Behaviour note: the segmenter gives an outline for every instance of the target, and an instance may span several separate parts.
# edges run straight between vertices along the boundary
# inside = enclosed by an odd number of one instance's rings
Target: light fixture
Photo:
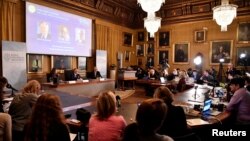
[[[220,58],[219,61],[221,63],[225,62],[225,59],[224,58]]]
[[[240,59],[242,59],[246,57],[246,54],[245,53],[241,53],[240,55]]]
[[[237,14],[237,7],[238,7],[237,5],[229,4],[229,0],[221,0],[221,5],[219,6],[214,7],[213,10],[213,19],[216,20],[216,23],[221,26],[221,31],[227,31],[227,26],[231,24],[234,18],[236,18]]]
[[[201,56],[198,56],[194,58],[194,61],[195,65],[200,65],[202,63],[202,59]]]
[[[137,0],[137,1],[141,6],[144,11],[147,12],[147,16],[148,17],[144,18],[144,26],[149,33],[150,33],[150,37],[154,37],[154,33],[157,32],[161,25],[161,18],[155,16],[155,12],[159,10],[162,4],[165,3],[165,0]]]
[[[161,25],[161,18],[159,17],[149,17],[151,18],[147,17],[145,18],[144,19],[144,26],[149,33],[150,33],[150,37],[154,37],[154,33],[157,32]]]

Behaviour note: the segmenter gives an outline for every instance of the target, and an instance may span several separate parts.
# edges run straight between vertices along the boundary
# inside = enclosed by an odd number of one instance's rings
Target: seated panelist
[[[91,72],[90,77],[92,79],[102,78],[101,73],[99,72],[97,67],[95,66],[93,71]]]
[[[72,80],[76,80],[81,78],[80,75],[79,73],[78,75],[78,69],[76,68],[74,68],[72,73],[71,74],[70,79]]]

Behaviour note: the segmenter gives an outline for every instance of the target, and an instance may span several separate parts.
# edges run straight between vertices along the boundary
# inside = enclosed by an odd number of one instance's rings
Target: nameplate
[[[89,80],[82,80],[82,82],[89,82]]]
[[[100,81],[104,81],[106,79],[104,78],[100,78]]]
[[[75,84],[77,82],[75,81],[68,81],[69,84]]]

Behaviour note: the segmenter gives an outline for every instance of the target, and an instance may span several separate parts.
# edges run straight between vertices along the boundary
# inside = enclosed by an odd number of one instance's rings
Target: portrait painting
[[[126,46],[132,46],[132,40],[133,38],[131,33],[128,33],[124,32],[123,35],[123,45]]]
[[[220,63],[220,60],[223,59],[224,59],[224,62],[222,63],[230,63],[232,58],[232,45],[233,41],[231,40],[227,40],[223,41],[211,41],[210,46],[210,64],[213,64]]]
[[[148,43],[147,48],[147,55],[154,55],[154,49],[155,51],[154,44],[155,43]]]
[[[144,32],[138,32],[138,42],[144,42],[145,37]]]
[[[205,42],[206,38],[206,30],[198,30],[194,32],[195,36],[195,42],[199,43],[204,42]]]
[[[168,47],[169,45],[170,39],[170,35],[169,31],[165,32],[160,32],[159,35],[159,46],[162,47]]]
[[[161,65],[166,65],[166,63],[168,63],[169,58],[168,60],[169,54],[168,50],[160,50],[158,56],[159,57],[158,60],[158,64]]]
[[[52,56],[51,61],[52,59],[52,68],[55,68],[59,70],[72,69],[72,57],[68,56],[62,56],[54,55],[56,56]]]
[[[237,54],[236,65],[239,66],[246,66],[244,67],[250,66],[250,46],[245,46],[243,47],[239,47],[235,48],[237,49]]]
[[[138,58],[137,60],[137,64],[138,66],[142,66],[143,64],[143,62],[142,58]]]
[[[175,43],[173,46],[173,59],[175,64],[187,64],[189,63],[190,53],[190,43],[182,42],[180,43]]]
[[[237,38],[239,43],[250,43],[250,22],[242,22],[244,23],[239,23],[237,33]]]
[[[131,53],[130,51],[125,51],[125,60],[126,62],[130,61]]]
[[[148,68],[154,67],[154,57],[150,56],[151,57],[147,57],[147,61],[146,66]]]
[[[154,41],[154,37],[151,37],[149,32],[148,31],[147,37],[147,41],[150,41],[148,42],[153,41]]]
[[[78,69],[81,70],[86,70],[86,57],[78,57]]]
[[[139,56],[144,56],[145,53],[144,44],[139,44],[137,45],[136,46],[136,55]]]
[[[27,65],[28,69],[28,73],[43,73],[43,55],[37,54],[28,54],[27,57],[27,62],[28,60]]]

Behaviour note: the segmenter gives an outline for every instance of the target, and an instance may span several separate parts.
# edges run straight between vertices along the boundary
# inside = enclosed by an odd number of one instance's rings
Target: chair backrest
[[[47,72],[46,77],[47,82],[51,82],[50,81],[51,76],[49,72],[48,74]]]
[[[173,136],[174,141],[201,141],[200,137],[198,136],[194,133],[188,133],[190,134],[186,134],[182,136],[174,137]]]
[[[70,81],[72,79],[71,76],[73,74],[73,70],[64,70],[64,77],[65,81]]]

